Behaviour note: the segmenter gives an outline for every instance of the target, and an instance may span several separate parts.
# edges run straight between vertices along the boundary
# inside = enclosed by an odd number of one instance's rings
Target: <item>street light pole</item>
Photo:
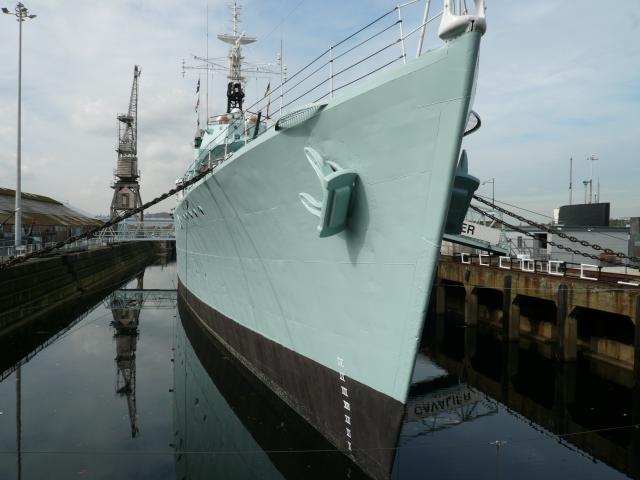
[[[492,203],[494,206],[494,210],[495,208],[495,179],[492,179]]]
[[[495,178],[491,178],[489,179],[484,181],[480,184],[483,186],[488,183],[492,183],[492,208],[495,204]],[[483,223],[485,222],[485,218],[483,214]],[[495,212],[495,207],[494,210]]]
[[[495,203],[495,178],[491,178],[487,180],[482,182],[482,185],[484,185],[488,183],[491,183],[492,185],[492,205],[496,204]]]
[[[15,8],[15,13],[10,12],[7,8],[2,8],[3,13],[15,16],[19,24],[19,51],[18,74],[18,109],[17,116],[18,120],[17,131],[17,182],[15,194],[15,219],[14,226],[15,240],[14,242],[16,247],[20,246],[22,242],[21,209],[21,93],[22,39],[22,23],[27,19],[32,19],[37,16],[33,14],[29,14],[28,9],[22,3],[18,2]]]
[[[587,161],[590,161],[590,169],[589,188],[588,199],[589,199],[588,203],[591,204],[593,198],[592,194],[593,172],[593,162],[594,162],[600,159],[594,154],[591,154],[591,155],[587,157]],[[586,200],[585,203],[587,203]]]
[[[18,16],[19,30],[19,58],[18,81],[18,114],[17,137],[17,177],[15,197],[15,223],[14,227],[15,237],[15,247],[22,245],[21,205],[21,76],[22,26],[23,21],[21,16]]]

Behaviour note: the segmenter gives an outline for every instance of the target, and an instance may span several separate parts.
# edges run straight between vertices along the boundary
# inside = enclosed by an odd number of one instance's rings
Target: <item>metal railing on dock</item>
[[[135,222],[124,221],[103,230],[97,235],[96,239],[106,242],[150,241],[171,241],[175,240],[175,230],[173,220],[155,220],[151,221]]]
[[[89,238],[84,238],[58,248],[61,252],[81,251],[123,242],[156,241],[170,242],[175,240],[175,228],[172,220],[153,220],[141,222],[123,222],[107,228],[99,232],[97,236]],[[0,261],[25,256],[57,245],[57,242],[27,244],[19,247],[9,246],[0,247]]]
[[[538,274],[564,278],[591,281],[627,287],[640,287],[640,271],[636,269],[621,267],[626,273],[619,271],[620,267],[604,267],[600,265],[576,263],[550,259],[546,260],[534,259],[524,256],[515,257],[499,256],[486,253],[473,254],[463,253],[453,256],[442,256],[443,260],[458,262],[463,264],[506,271],[511,270],[534,274]]]

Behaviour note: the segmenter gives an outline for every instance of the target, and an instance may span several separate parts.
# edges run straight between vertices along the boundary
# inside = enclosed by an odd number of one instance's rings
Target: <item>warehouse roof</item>
[[[22,200],[21,211],[22,209],[22,223],[24,226],[33,225],[49,225],[53,226],[58,225],[66,226],[89,225],[101,225],[100,221],[86,216],[66,206],[62,203],[52,198],[46,196],[22,192],[21,196]],[[15,190],[4,188],[0,188],[0,224],[14,224],[15,199]]]

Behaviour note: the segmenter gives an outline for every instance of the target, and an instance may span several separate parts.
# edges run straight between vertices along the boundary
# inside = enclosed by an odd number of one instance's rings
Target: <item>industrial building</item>
[[[620,265],[625,264],[622,260],[614,256],[608,255],[591,247],[581,245],[542,230],[527,226],[522,226],[518,228],[536,236],[534,238],[517,231],[506,229],[504,233],[507,239],[513,256],[521,255],[533,259],[563,261],[567,263],[587,263],[601,266]],[[629,227],[577,226],[552,225],[553,229],[586,242],[598,245],[605,249],[628,254],[630,243]],[[598,260],[590,259],[580,255],[566,251],[548,243],[549,241],[587,253],[598,256]]]
[[[70,208],[57,200],[46,196],[22,192],[22,207],[21,205],[23,236],[25,243],[45,243],[62,241],[73,235],[78,235],[101,224],[98,220],[86,216]],[[12,244],[14,236],[15,208],[15,190],[0,187],[0,242]]]
[[[499,228],[499,223],[491,224],[480,218],[472,218],[465,223],[461,237],[469,239],[468,243],[458,245],[443,241],[442,254],[451,255],[462,253],[477,253],[478,246],[473,246],[473,241],[482,241],[492,246],[495,255],[502,249],[512,256],[544,261],[551,260],[564,262],[568,265],[575,264],[589,264],[601,267],[615,267],[632,266],[628,261],[615,255],[605,253],[605,249],[640,258],[640,217],[632,217],[623,225],[610,225],[610,203],[593,203],[562,206],[554,211],[554,222],[548,225],[554,231],[561,232],[569,237],[574,237],[578,242],[573,242],[555,233],[550,233],[545,229],[527,225],[518,225],[517,229]],[[559,248],[556,244],[598,257],[590,258]],[[599,245],[603,250],[595,249],[588,245]]]
[[[636,255],[636,251],[640,245],[638,235],[639,217],[632,217],[626,226],[610,226],[610,203],[591,203],[587,204],[566,205],[554,210],[554,219],[553,230],[561,232],[570,237],[574,237],[580,242],[584,241],[591,245],[599,245],[603,250],[597,250],[589,246],[570,241],[557,234],[551,234],[542,229],[529,226],[519,227],[530,235],[508,229],[504,232],[511,251],[516,255],[521,255],[533,259],[562,261],[568,263],[586,263],[602,266],[626,265],[625,261],[615,255],[604,253],[605,249],[629,255]],[[596,255],[598,259],[591,259],[558,247],[551,243],[556,243],[589,254]]]

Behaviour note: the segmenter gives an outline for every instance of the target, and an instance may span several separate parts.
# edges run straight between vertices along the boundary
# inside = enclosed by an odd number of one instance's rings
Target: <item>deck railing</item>
[[[443,16],[443,10],[429,18],[431,0],[412,0],[396,6],[336,43],[331,45],[312,60],[287,78],[281,78],[280,84],[271,89],[267,94],[246,108],[242,121],[246,121],[259,113],[266,125],[259,135],[272,128],[281,116],[304,104],[314,104],[334,97],[337,93],[367,77],[400,61],[406,63],[409,41],[414,39],[418,46],[416,57],[421,54],[427,27],[435,20]],[[182,181],[186,181],[199,172],[203,165],[214,168],[232,156],[234,151],[225,130],[210,141],[203,150],[209,150],[192,163]],[[405,27],[407,20],[403,17],[402,10],[424,2],[424,12],[421,23],[410,28]],[[244,136],[241,146],[255,139],[253,125],[244,129]],[[225,145],[212,153],[211,149],[219,145]]]
[[[443,0],[443,10],[430,17],[431,0],[411,0],[396,6],[325,50],[289,77],[282,74],[281,82],[264,96],[246,108],[242,118],[244,122],[258,115],[266,121],[262,134],[277,124],[277,120],[301,105],[317,104],[332,98],[342,90],[400,61],[406,64],[409,42],[415,40],[417,46],[416,57],[421,55],[429,25],[437,19],[443,19],[435,38],[446,38],[449,33],[467,23],[473,27],[474,22],[484,23],[484,0],[468,0],[475,3],[474,16],[470,15],[466,0]],[[207,150],[219,145],[225,145],[214,153],[203,154],[194,161],[181,181],[185,181],[197,174],[203,166],[216,167],[234,154],[232,143],[223,131],[202,149]],[[408,27],[402,11],[411,6],[418,7],[420,2],[424,4],[422,20],[412,27]],[[256,138],[251,127],[244,129],[244,137],[240,146],[245,145]]]
[[[247,110],[252,113],[262,112],[264,116],[277,118],[296,105],[314,103],[331,98],[339,91],[399,61],[407,62],[408,41],[412,36],[421,45],[426,33],[426,27],[433,21],[442,16],[442,11],[428,18],[430,1],[413,0],[394,7],[338,42],[330,46],[308,63],[287,78],[282,78],[281,83],[269,91],[267,95],[248,107]],[[422,22],[410,29],[406,28],[406,21],[402,14],[403,9],[418,3],[426,3]],[[421,53],[422,47],[420,46],[417,55]]]

